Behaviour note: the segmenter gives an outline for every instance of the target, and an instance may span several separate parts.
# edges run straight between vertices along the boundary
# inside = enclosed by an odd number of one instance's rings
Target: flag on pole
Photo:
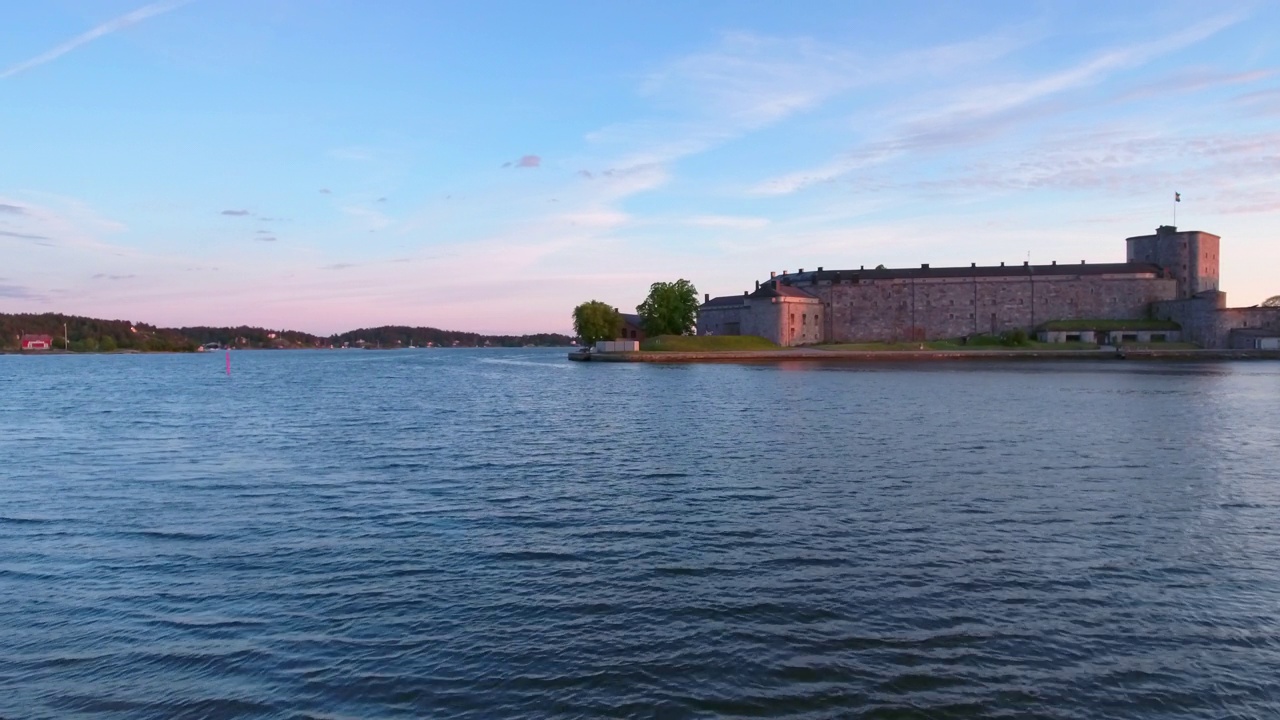
[[[1180,194],[1179,192],[1175,192],[1175,202],[1180,202]]]

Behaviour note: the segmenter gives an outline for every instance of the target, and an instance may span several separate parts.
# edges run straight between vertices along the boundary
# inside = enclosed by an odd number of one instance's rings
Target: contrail
[[[128,27],[151,17],[167,12],[191,1],[189,0],[162,0],[148,5],[106,22],[38,56],[11,66],[0,72],[0,79],[4,79],[51,61],[78,47],[98,38]]]

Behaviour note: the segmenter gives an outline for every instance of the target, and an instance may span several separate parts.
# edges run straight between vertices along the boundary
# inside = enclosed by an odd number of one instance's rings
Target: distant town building
[[[37,335],[23,334],[20,346],[22,350],[47,350],[51,349],[53,340],[50,335]]]
[[[1130,321],[1153,320],[1171,323],[1150,333],[1125,328],[1105,338],[1146,337],[1154,341],[1181,339],[1209,348],[1259,346],[1280,334],[1280,308],[1226,308],[1226,295],[1219,290],[1219,236],[1162,225],[1153,235],[1128,237],[1126,262],[1005,266],[932,268],[825,270],[774,273],[741,296],[708,297],[699,309],[698,332],[705,335],[759,335],[785,346],[825,343],[924,341],[1022,330],[1049,340],[1084,340],[1084,334],[1050,331],[1053,322],[1065,321]],[[1100,341],[1102,333],[1087,333]]]

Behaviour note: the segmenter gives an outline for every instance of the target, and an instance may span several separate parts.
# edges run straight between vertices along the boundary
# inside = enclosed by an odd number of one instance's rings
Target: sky
[[[1169,223],[1222,236],[1222,285],[1232,305],[1252,305],[1280,290],[1280,4],[1272,2],[872,2],[830,1],[460,2],[333,0],[0,0],[0,311],[79,314],[171,326],[244,324],[325,334],[390,323],[492,333],[570,332],[572,307],[592,298],[632,312],[653,282],[688,278],[703,294],[739,294],[772,271],[850,267],[1124,261],[1124,239]]]

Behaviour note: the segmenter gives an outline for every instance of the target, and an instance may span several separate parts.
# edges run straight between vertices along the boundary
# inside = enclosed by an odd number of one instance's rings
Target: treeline
[[[443,330],[429,327],[383,326],[374,328],[364,328],[333,336],[331,340],[336,347],[345,343],[351,346],[360,344],[384,347],[406,347],[411,346],[424,347],[429,345],[448,347],[457,346],[466,347],[489,346],[501,347],[540,346],[568,346],[573,338],[564,334],[546,333],[514,336],[508,335],[483,335],[475,333]]]
[[[159,352],[175,352],[194,351],[198,344],[178,331],[125,320],[108,320],[50,313],[40,314],[0,314],[0,349],[18,349],[23,335],[47,335],[53,337],[53,348],[82,352],[129,350]]]
[[[351,347],[370,346],[387,348],[417,346],[464,347],[568,346],[573,338],[566,335],[550,333],[514,336],[506,335],[485,335],[426,327],[389,326],[361,329],[326,337],[293,330],[272,330],[250,326],[161,328],[125,320],[108,320],[52,313],[40,314],[0,314],[0,350],[19,349],[22,335],[50,335],[55,348],[81,352],[128,350],[171,352],[189,352],[203,345],[252,349],[273,348],[277,349],[341,347],[344,343]],[[69,345],[64,342],[64,326]]]
[[[283,349],[300,348],[329,347],[329,339],[298,331],[287,330],[273,331],[265,328],[245,326],[231,327],[217,327],[198,326],[177,328],[177,332],[190,339],[197,345],[205,345],[216,344],[223,347],[260,348],[279,348]]]

